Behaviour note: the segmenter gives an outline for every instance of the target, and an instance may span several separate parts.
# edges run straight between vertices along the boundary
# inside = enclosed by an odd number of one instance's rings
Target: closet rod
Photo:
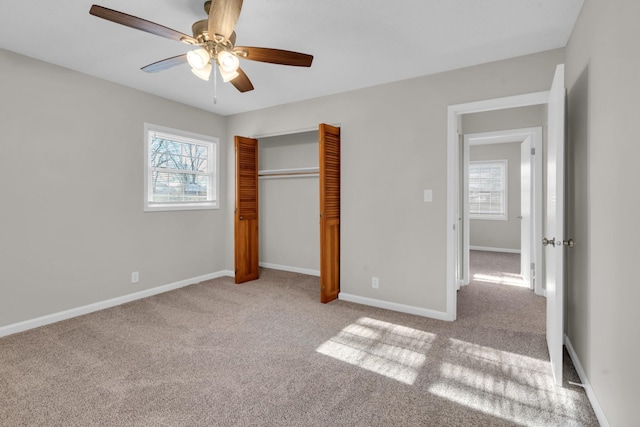
[[[293,168],[285,169],[263,170],[258,170],[258,175],[260,178],[281,177],[296,177],[315,176],[319,175],[319,167],[310,167],[308,168]]]
[[[318,172],[299,172],[295,173],[291,173],[271,174],[258,175],[258,179],[264,179],[285,178],[297,178],[316,177],[320,176]]]

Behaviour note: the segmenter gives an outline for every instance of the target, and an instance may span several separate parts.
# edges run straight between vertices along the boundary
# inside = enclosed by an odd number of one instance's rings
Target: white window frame
[[[219,187],[219,161],[219,140],[218,138],[148,123],[144,123],[144,212],[163,211],[196,210],[211,209],[219,209],[219,202],[220,198]],[[208,147],[209,153],[209,161],[212,155],[216,160],[208,162],[210,168],[207,172],[207,176],[209,176],[210,188],[207,201],[197,202],[153,202],[152,197],[153,191],[150,178],[151,174],[150,165],[151,154],[150,151],[152,138],[157,133],[161,133],[169,136],[174,140],[179,142],[200,144]]]
[[[470,172],[472,167],[477,165],[488,166],[492,166],[499,165],[503,170],[503,181],[504,185],[503,192],[503,201],[504,211],[500,214],[488,214],[472,213],[471,208],[471,201],[469,200],[469,217],[470,219],[493,220],[497,220],[508,221],[508,182],[509,178],[508,167],[508,162],[505,158],[500,160],[491,160],[469,161],[469,171],[468,175],[470,181]],[[469,188],[469,198],[470,200],[472,191]]]

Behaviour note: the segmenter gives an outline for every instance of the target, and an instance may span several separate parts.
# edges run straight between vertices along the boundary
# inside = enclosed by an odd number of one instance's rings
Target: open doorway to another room
[[[461,248],[462,220],[463,211],[462,204],[463,198],[460,182],[463,177],[462,168],[463,159],[461,152],[463,142],[463,116],[479,113],[502,113],[512,109],[542,105],[547,114],[541,119],[545,130],[545,150],[541,150],[541,156],[544,160],[536,171],[541,170],[537,182],[542,181],[539,188],[546,184],[545,199],[545,206],[540,202],[532,210],[539,214],[540,220],[544,219],[544,233],[550,236],[543,239],[537,228],[532,240],[537,254],[541,253],[542,245],[552,247],[544,250],[545,258],[539,257],[537,264],[543,274],[537,274],[537,281],[544,284],[546,300],[546,337],[555,384],[562,386],[564,307],[564,277],[563,273],[564,259],[564,252],[554,248],[562,249],[563,244],[570,245],[571,240],[564,240],[563,226],[564,212],[564,163],[565,123],[566,111],[565,107],[566,89],[564,85],[564,64],[558,64],[555,70],[550,90],[546,92],[538,92],[448,106],[447,145],[447,213],[449,218],[447,245],[447,318],[454,321],[457,317],[458,299],[458,291],[462,282],[461,269],[463,252]],[[532,296],[538,296],[527,290],[521,290]]]
[[[475,257],[477,262],[486,261],[488,266],[517,262],[517,268],[511,265],[502,272],[490,269],[501,277],[498,281],[533,289],[539,295],[543,294],[540,278],[541,256],[535,244],[535,236],[541,234],[542,220],[540,213],[542,209],[542,136],[546,110],[542,105],[530,106],[462,115],[460,126],[462,134],[460,152],[461,171],[460,230],[460,285],[468,285],[473,279],[470,266],[474,250],[485,255]]]

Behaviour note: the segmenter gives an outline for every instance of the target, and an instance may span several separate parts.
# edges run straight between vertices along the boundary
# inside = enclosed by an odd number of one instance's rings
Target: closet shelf
[[[263,179],[276,178],[285,178],[306,177],[310,177],[319,176],[319,167],[308,167],[306,168],[292,168],[284,169],[262,170],[258,170],[258,177]]]

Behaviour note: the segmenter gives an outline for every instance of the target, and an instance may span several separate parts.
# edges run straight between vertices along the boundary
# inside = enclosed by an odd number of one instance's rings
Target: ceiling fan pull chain
[[[217,68],[214,64],[213,69],[212,71],[214,75],[214,105],[217,104]]]

